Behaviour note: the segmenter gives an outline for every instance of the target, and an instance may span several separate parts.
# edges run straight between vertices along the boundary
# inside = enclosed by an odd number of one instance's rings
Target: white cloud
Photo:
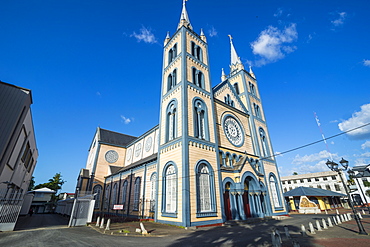
[[[299,174],[313,173],[318,172],[326,171],[330,171],[326,164],[326,160],[322,160],[314,164],[308,164],[302,165],[298,167],[296,172]]]
[[[256,55],[260,56],[262,58],[255,64],[260,66],[269,63],[274,62],[285,57],[285,55],[292,52],[297,49],[296,46],[286,45],[295,42],[298,37],[298,33],[296,29],[296,24],[294,23],[287,27],[283,30],[279,30],[278,28],[271,26],[261,32],[259,36],[255,41],[251,43],[252,52]]]
[[[127,118],[124,116],[122,115],[120,116],[122,121],[126,124],[128,124],[134,119]]]
[[[361,126],[370,123],[370,104],[366,104],[361,106],[361,110],[352,114],[352,117],[347,120],[345,120],[338,124],[339,129],[344,132]],[[370,135],[370,125],[367,125],[367,126],[357,129],[347,133],[348,137],[355,139],[365,139],[369,137]]]
[[[217,35],[218,33],[216,29],[212,26],[211,29],[208,30],[208,33],[210,37],[218,36]]]
[[[370,67],[370,60],[368,60],[364,59],[363,61],[363,65],[369,67]]]
[[[97,96],[101,97],[101,94],[98,90],[96,93]]]
[[[362,157],[370,158],[370,152],[364,152],[366,153],[362,153],[361,156]]]
[[[335,154],[331,154],[326,150],[324,150],[314,154],[301,156],[299,154],[295,156],[295,157],[292,162],[292,164],[296,165],[300,165],[304,164],[309,163],[320,161],[328,159],[332,159],[332,155],[334,157],[337,155]]]
[[[343,25],[346,18],[347,14],[346,12],[345,12],[336,13],[339,15],[338,18],[330,22],[336,27]]]
[[[370,148],[370,141],[367,141],[361,145],[362,150],[363,149]]]
[[[283,9],[282,8],[278,8],[276,12],[274,13],[274,17],[280,17],[283,13]]]
[[[143,42],[152,44],[157,43],[157,41],[154,35],[151,31],[151,30],[143,26],[140,30],[140,33],[132,32],[134,33],[129,36],[131,37],[135,37],[139,43],[140,42],[143,41]]]

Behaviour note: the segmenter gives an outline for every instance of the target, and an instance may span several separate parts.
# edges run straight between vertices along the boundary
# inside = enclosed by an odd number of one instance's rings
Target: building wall
[[[285,192],[289,191],[295,188],[303,186],[304,187],[319,188],[336,192],[346,194],[345,188],[344,188],[342,183],[340,177],[337,172],[329,171],[324,172],[303,174],[281,177],[283,191]]]
[[[32,113],[30,107],[32,103],[31,91],[27,89],[22,88],[6,83],[0,82],[0,195],[7,197],[12,196],[16,194],[22,198],[27,190],[37,162],[38,154],[33,126]]]

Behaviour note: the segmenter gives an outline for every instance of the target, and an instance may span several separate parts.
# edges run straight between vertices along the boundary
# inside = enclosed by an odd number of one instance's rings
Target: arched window
[[[255,91],[255,87],[253,83],[249,82],[250,92],[251,94],[256,95]]]
[[[167,108],[166,115],[166,141],[170,141],[176,138],[177,137],[176,132],[177,134],[177,112],[176,105],[177,107],[176,101],[172,101]]]
[[[204,76],[203,73],[195,68],[192,68],[192,80],[195,85],[201,88],[205,88],[204,80]]]
[[[110,185],[107,185],[106,189],[105,190],[104,206],[104,209],[107,209],[108,208],[109,200],[110,189]]]
[[[173,58],[176,58],[177,56],[177,44],[174,45],[172,51],[173,49]]]
[[[138,210],[139,208],[140,191],[140,186],[141,180],[139,176],[138,178],[136,178],[134,186],[134,203],[133,210]]]
[[[231,106],[234,107],[234,101],[232,100],[230,95],[228,93],[227,96],[224,97],[224,100],[226,104]]]
[[[151,176],[150,180],[151,184],[151,188],[150,201],[150,211],[155,211],[156,201],[156,185],[157,177],[157,173],[154,172]]]
[[[94,208],[99,208],[100,206],[101,197],[102,187],[101,185],[95,185],[93,189],[93,194],[95,194],[94,199],[95,199],[95,203]]]
[[[213,216],[209,213],[214,213],[216,209],[215,204],[214,176],[212,168],[207,161],[200,161],[196,167],[196,176],[197,198],[197,217]]]
[[[168,55],[168,64],[170,64],[177,56],[177,44],[176,44],[169,50]]]
[[[111,202],[111,206],[112,205],[116,204],[117,200],[117,183],[115,183],[113,187]],[[112,206],[111,208],[113,208]]]
[[[224,152],[223,151],[219,151],[220,166],[223,167],[225,167],[226,163],[225,165],[225,159]]]
[[[122,189],[122,203],[124,206],[125,209],[126,207],[126,201],[128,186],[128,182],[126,181],[124,181]]]
[[[261,118],[260,109],[258,105],[254,103],[253,102],[256,117],[257,117]]]
[[[167,213],[176,213],[177,207],[177,179],[176,170],[174,165],[170,165],[165,168],[163,183],[164,182],[165,195],[164,200],[164,212]]]
[[[269,157],[270,155],[268,144],[267,138],[265,132],[261,127],[260,130],[259,128],[261,142],[262,146],[263,156],[265,157]]]
[[[234,83],[234,85],[233,85],[236,92],[237,94],[241,93],[239,91],[238,83]]]
[[[207,115],[207,109],[205,103],[199,99],[198,99],[194,101],[194,134],[196,138],[202,139],[209,140],[208,120]]]
[[[172,90],[173,83],[172,78],[172,74],[169,74],[168,77],[167,82],[168,88],[167,86],[167,90],[168,92],[171,88]]]
[[[172,81],[172,86],[173,84],[172,88],[173,87],[177,84],[177,70],[175,69],[172,74],[172,78],[173,76]]]
[[[167,91],[172,90],[170,89],[174,88],[177,83],[177,73],[176,68],[172,73],[168,75],[167,82]]]
[[[226,163],[225,161],[226,164],[224,165],[232,167],[233,166],[232,163],[232,159],[230,153],[226,153]]]
[[[196,57],[198,60],[203,61],[203,56],[202,49],[198,46],[197,45],[196,53]]]
[[[194,57],[200,61],[203,61],[203,57],[202,48],[201,50],[200,46],[197,45],[193,42],[191,42],[191,53]]]
[[[211,201],[210,180],[210,176],[208,167],[204,164],[203,164],[198,167],[197,176],[198,182],[197,180],[198,190],[198,211],[201,212],[211,211]]]
[[[196,46],[194,42],[191,42],[191,53],[194,57],[195,56],[195,52],[196,48],[195,49]]]
[[[173,58],[173,51],[174,50],[170,49],[168,55],[168,64],[170,64],[172,62]]]
[[[276,179],[276,178],[272,173],[269,178],[270,187],[270,191],[272,200],[272,204],[275,208],[279,208],[282,207],[281,202],[279,190],[278,185]]]

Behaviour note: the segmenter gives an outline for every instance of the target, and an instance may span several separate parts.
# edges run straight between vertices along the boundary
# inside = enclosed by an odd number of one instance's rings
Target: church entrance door
[[[230,198],[229,191],[225,191],[224,194],[224,204],[226,220],[232,220],[232,215],[231,211]]]
[[[251,218],[251,213],[250,206],[249,202],[248,191],[244,191],[243,196],[242,194],[244,209],[244,211],[247,218]]]

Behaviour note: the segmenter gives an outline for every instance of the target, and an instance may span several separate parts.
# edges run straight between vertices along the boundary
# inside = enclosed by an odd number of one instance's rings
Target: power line
[[[348,130],[337,134],[324,139],[309,143],[286,151],[266,157],[259,159],[262,160],[263,160],[274,157],[287,153],[300,149],[316,144],[322,142],[336,137],[353,131],[367,126],[370,125],[370,123],[366,123],[366,124],[359,126],[355,128],[351,129]]]
[[[297,150],[316,144],[339,136],[353,131],[367,126],[370,125],[370,123],[368,123],[357,127],[337,134],[324,139],[323,139],[313,142],[294,148],[280,153],[275,155],[276,154],[266,157],[258,159],[260,160],[265,160],[271,158],[287,153]],[[180,176],[176,177],[176,179],[180,179],[194,177],[197,175],[195,173],[194,175]],[[221,169],[220,167],[213,171],[213,175],[216,172],[218,172],[223,169]],[[160,182],[161,182],[164,180],[158,177],[157,176],[157,181]],[[114,174],[113,177],[116,175],[118,176],[118,174]],[[118,181],[119,180],[113,182],[113,183]],[[122,180],[126,180],[125,178]],[[158,165],[158,163],[155,164]],[[129,170],[125,171],[128,172],[128,171]]]

